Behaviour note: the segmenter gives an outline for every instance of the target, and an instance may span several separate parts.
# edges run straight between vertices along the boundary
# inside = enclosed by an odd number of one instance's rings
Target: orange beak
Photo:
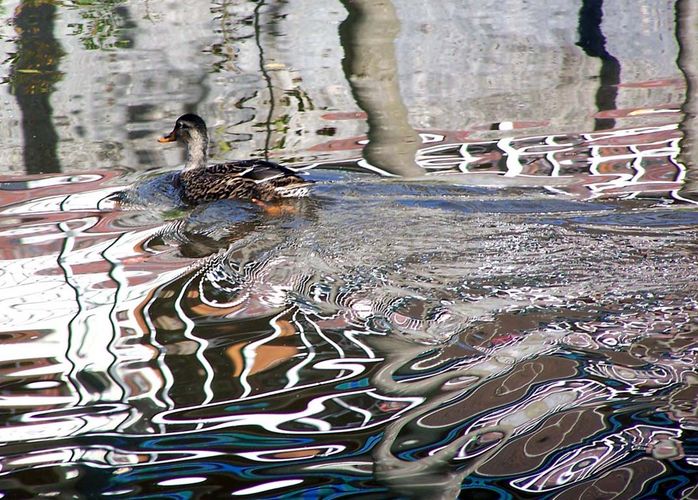
[[[158,137],[158,142],[163,143],[175,142],[177,140],[176,137],[175,131],[174,129],[171,133],[163,137],[159,138]]]

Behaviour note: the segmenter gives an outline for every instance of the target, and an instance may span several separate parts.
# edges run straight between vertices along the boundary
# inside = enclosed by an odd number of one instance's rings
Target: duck
[[[179,174],[179,181],[185,202],[191,205],[226,199],[248,200],[265,207],[267,202],[278,201],[287,198],[297,198],[307,196],[312,181],[300,177],[292,170],[279,164],[267,160],[255,159],[240,160],[209,165],[207,153],[209,139],[206,123],[199,115],[188,113],[177,118],[173,131],[157,140],[161,143],[176,142],[182,144],[186,151],[184,167]]]

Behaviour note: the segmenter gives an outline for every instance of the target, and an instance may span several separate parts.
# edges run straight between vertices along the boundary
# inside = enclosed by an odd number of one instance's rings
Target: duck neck
[[[207,157],[208,139],[201,134],[197,133],[192,135],[190,139],[186,144],[186,151],[184,171],[192,170],[198,168],[204,168],[207,164]]]

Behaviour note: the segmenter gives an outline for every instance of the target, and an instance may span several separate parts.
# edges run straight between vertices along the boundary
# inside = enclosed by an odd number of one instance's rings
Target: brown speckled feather
[[[241,199],[256,199],[264,201],[270,201],[290,197],[299,197],[305,195],[308,187],[312,182],[299,177],[291,170],[275,163],[262,160],[243,160],[234,162],[211,165],[206,167],[188,170],[181,172],[181,180],[187,202],[194,204],[209,201],[234,198]]]

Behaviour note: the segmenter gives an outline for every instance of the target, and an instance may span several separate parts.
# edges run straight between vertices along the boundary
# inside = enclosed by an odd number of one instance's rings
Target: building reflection
[[[681,133],[677,124],[672,120],[679,111],[675,109],[635,110],[616,111],[615,116],[631,116],[636,113],[655,114],[661,124],[577,134],[524,135],[514,134],[496,140],[460,142],[458,131],[433,131],[420,133],[423,146],[416,152],[416,161],[425,171],[429,180],[457,183],[466,185],[539,186],[559,194],[564,194],[578,200],[613,198],[627,199],[647,197],[668,197],[680,201],[689,201],[680,194],[687,179],[688,169],[679,161]],[[330,149],[340,148],[353,149],[353,144],[365,142],[364,137],[356,137],[353,142],[343,140],[341,144],[326,143],[323,147]],[[370,166],[369,171],[387,176],[393,173]],[[362,168],[361,162],[355,162],[356,167]],[[308,168],[323,167],[322,163]],[[513,123],[508,125],[516,128],[518,124]]]

